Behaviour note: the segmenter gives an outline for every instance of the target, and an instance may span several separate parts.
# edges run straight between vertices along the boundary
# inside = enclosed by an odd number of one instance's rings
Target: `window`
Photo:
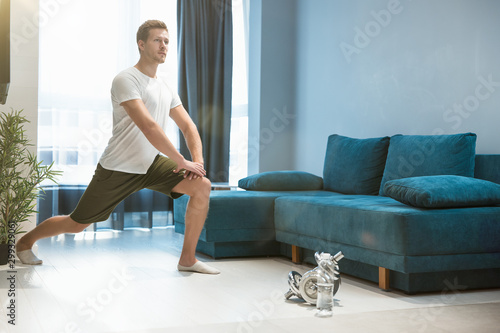
[[[247,176],[248,164],[248,73],[247,75],[248,63],[248,20],[246,16],[248,13],[248,7],[249,2],[246,0],[233,0],[233,73],[232,112],[230,142],[230,156],[229,183],[232,185],[237,185],[238,180]]]
[[[40,24],[39,107],[38,156],[47,164],[54,161],[55,168],[64,172],[58,184],[85,185],[89,183],[99,159],[111,135],[112,125],[112,109],[110,97],[111,82],[118,72],[135,64],[139,57],[135,37],[138,26],[147,19],[158,19],[167,23],[170,37],[169,54],[165,63],[159,67],[158,76],[164,77],[173,89],[177,91],[177,47],[176,0],[105,0],[74,0],[60,6],[57,13],[44,24]],[[234,38],[233,115],[231,133],[230,179],[232,183],[245,176],[247,171],[246,143],[248,134],[246,60],[244,17],[244,0],[234,0]],[[178,148],[178,131],[173,120],[167,134]],[[40,7],[42,11],[47,0],[41,0]]]

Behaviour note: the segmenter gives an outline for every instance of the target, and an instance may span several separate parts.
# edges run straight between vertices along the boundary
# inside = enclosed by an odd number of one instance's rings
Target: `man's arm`
[[[198,176],[202,177],[206,174],[202,162],[194,161],[196,162],[187,161],[177,150],[168,138],[162,129],[149,113],[142,100],[136,99],[121,103],[127,113],[153,146],[161,152],[173,160],[177,165],[177,169],[173,172],[179,172],[182,168]]]
[[[182,104],[170,110],[170,116],[174,121],[182,132],[189,150],[191,154],[193,161],[199,163],[204,164],[203,152],[202,143],[197,127],[185,109]]]

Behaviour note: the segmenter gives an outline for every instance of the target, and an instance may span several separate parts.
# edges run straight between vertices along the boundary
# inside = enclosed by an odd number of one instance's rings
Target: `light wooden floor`
[[[39,266],[16,265],[15,273],[9,273],[7,266],[0,266],[0,333],[19,332],[25,333],[128,332],[308,332],[312,329],[317,332],[500,332],[500,290],[485,290],[469,292],[452,292],[410,296],[395,292],[382,292],[374,284],[343,275],[343,282],[335,298],[334,316],[329,318],[315,318],[316,309],[295,298],[285,301],[283,294],[288,290],[287,277],[289,271],[296,270],[302,274],[313,267],[306,265],[296,265],[282,257],[215,260],[199,255],[199,260],[208,261],[223,272],[215,276],[177,272],[176,265],[182,242],[182,235],[176,234],[171,227],[149,230],[135,229],[122,232],[102,231],[60,236],[40,241],[38,251],[45,264]],[[13,298],[16,306],[16,326],[8,325],[7,308]],[[13,274],[16,280],[15,298],[9,296],[9,278]]]

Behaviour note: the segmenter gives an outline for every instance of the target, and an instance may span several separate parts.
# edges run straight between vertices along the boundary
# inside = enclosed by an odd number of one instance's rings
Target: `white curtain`
[[[122,70],[134,65],[139,57],[136,41],[136,31],[140,24],[148,19],[161,19],[168,25],[171,42],[166,63],[160,66],[158,75],[164,77],[174,89],[177,89],[176,33],[176,0],[153,1],[149,0],[76,0],[68,1],[55,8],[50,6],[50,1],[40,0],[40,13],[49,19],[40,23],[39,104],[39,129],[38,134],[39,158],[46,163],[55,162],[55,168],[64,172],[58,184],[88,184],[92,176],[99,158],[111,134],[112,122],[110,93],[111,83],[115,75]],[[173,127],[167,134],[176,144],[178,131]]]
[[[237,185],[239,179],[247,176],[248,170],[248,34],[249,36],[248,26],[249,0],[233,0],[232,12],[233,16],[233,76],[232,99],[232,108],[230,150],[229,181],[230,185]]]
[[[139,57],[136,42],[136,31],[140,24],[149,19],[159,19],[167,24],[170,36],[169,53],[165,64],[160,66],[158,75],[166,79],[172,88],[177,91],[177,0],[79,0],[63,1],[55,8],[53,0],[40,0],[39,101],[38,156],[47,164],[54,161],[56,169],[64,171],[58,182],[62,185],[88,185],[99,159],[111,134],[112,122],[110,92],[112,79],[118,72],[135,64]],[[236,184],[239,178],[247,176],[248,127],[247,107],[248,103],[247,85],[248,43],[248,0],[233,0],[234,47],[233,82],[233,103],[230,154],[230,184]],[[171,127],[167,134],[178,148],[178,131],[174,123],[170,121]]]

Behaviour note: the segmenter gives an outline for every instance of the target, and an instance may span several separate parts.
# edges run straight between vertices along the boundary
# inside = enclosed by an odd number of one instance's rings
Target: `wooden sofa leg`
[[[379,268],[379,288],[385,291],[389,291],[389,276],[390,270],[386,268],[380,267]]]
[[[300,263],[300,247],[293,245],[292,246],[292,262],[295,263]]]

